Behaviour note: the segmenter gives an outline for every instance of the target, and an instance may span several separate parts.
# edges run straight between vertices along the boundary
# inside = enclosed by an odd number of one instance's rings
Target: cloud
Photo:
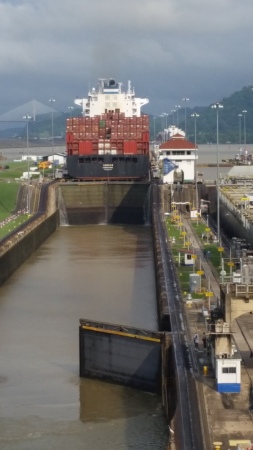
[[[252,27],[253,4],[251,0],[244,0],[243,4],[234,0],[140,0],[106,0],[67,0],[30,0],[0,1],[1,26],[0,31],[0,54],[1,66],[0,71],[1,113],[35,97],[46,104],[52,95],[56,100],[59,109],[65,110],[76,95],[85,96],[89,86],[96,84],[98,78],[111,76],[125,83],[130,79],[135,87],[137,95],[151,98],[147,111],[158,114],[159,110],[169,110],[185,96],[190,97],[190,104],[207,104],[240,89],[251,81]]]

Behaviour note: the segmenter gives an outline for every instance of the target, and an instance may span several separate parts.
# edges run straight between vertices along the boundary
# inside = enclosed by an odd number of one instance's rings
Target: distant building
[[[37,162],[37,161],[42,159],[42,156],[29,154],[28,156],[28,154],[24,154],[23,156],[22,154],[21,160],[24,161],[29,161],[27,160],[32,161]]]
[[[66,160],[66,154],[64,153],[57,153],[53,154],[49,154],[45,156],[41,157],[43,156],[28,154],[22,155],[21,161],[27,161],[29,160],[34,162],[45,161],[49,161],[56,166],[61,166],[65,164]]]
[[[48,161],[52,162],[53,165],[53,162],[55,166],[61,166],[65,164],[66,162],[66,154],[62,153],[56,153],[47,156]]]
[[[180,133],[176,133],[167,141],[163,143],[159,146],[159,162],[162,167],[163,179],[163,183],[190,183],[194,182],[195,178],[195,161],[197,160],[198,156],[196,152],[195,145],[191,142],[185,139],[184,135]]]

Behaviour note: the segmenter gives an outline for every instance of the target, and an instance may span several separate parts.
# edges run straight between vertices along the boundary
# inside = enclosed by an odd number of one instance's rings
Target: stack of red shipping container
[[[87,117],[71,118],[67,119],[66,140],[68,155],[101,154],[105,153],[120,154],[148,154],[149,144],[149,117],[145,115],[138,117],[125,117],[125,113],[105,113],[100,116],[96,116],[92,118]]]

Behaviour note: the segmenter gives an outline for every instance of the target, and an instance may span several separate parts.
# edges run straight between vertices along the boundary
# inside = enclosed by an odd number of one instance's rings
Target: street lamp
[[[54,115],[53,104],[55,101],[55,99],[54,98],[50,98],[49,101],[51,104],[51,123],[52,137],[51,135],[52,143],[53,160],[52,164],[53,166],[52,174],[54,179]]]
[[[30,213],[30,163],[29,144],[29,119],[30,121],[32,117],[28,115],[26,115],[22,117],[26,120],[26,136],[27,154],[27,183],[28,187],[27,192],[27,211],[29,215]]]
[[[179,105],[175,105],[176,110],[177,114],[177,129],[179,125],[178,115],[178,111],[181,106]]]
[[[154,123],[154,149],[155,151],[156,137],[156,117],[153,117]]]
[[[164,116],[164,113],[163,113],[159,116],[161,117],[160,121],[161,125],[161,132],[162,138],[162,142],[164,142],[164,128],[165,128],[163,120]]]
[[[189,98],[185,97],[181,100],[185,102],[185,138],[185,140],[187,136],[187,132],[186,131],[187,131],[186,124],[186,105],[189,100]]]
[[[243,110],[242,113],[243,113],[244,121],[244,154],[246,151],[246,116],[247,110]]]
[[[168,124],[167,118],[169,114],[165,113],[162,113],[162,115],[165,119],[164,134],[164,139],[166,142],[167,132],[167,122]]]
[[[242,114],[238,114],[239,122],[239,145],[241,148],[241,122]]]
[[[197,216],[198,219],[198,197],[197,180],[197,146],[196,129],[196,123],[197,119],[199,116],[199,114],[195,113],[194,113],[190,116],[194,118],[194,127],[195,145],[195,164],[194,166],[195,182],[196,200],[196,204]]]
[[[173,127],[175,125],[174,118],[174,112],[175,114],[176,110],[171,110],[173,117]]]
[[[70,119],[72,116],[72,112],[74,108],[72,107],[74,106],[68,106],[68,108],[70,112]]]
[[[217,236],[218,244],[220,244],[220,213],[219,184],[219,113],[219,109],[222,109],[223,107],[224,106],[219,103],[217,103],[213,105],[212,104],[211,108],[216,109],[217,119],[217,124],[216,128],[217,134],[217,186],[216,184],[217,188]]]
[[[162,113],[162,115],[165,119],[165,128],[167,128],[167,118],[168,114],[166,113]]]

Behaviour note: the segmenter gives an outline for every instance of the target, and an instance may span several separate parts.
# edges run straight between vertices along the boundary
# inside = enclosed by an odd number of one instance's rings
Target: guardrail
[[[232,294],[237,297],[245,296],[248,295],[253,296],[253,284],[248,284],[244,283],[244,284],[231,283],[227,283],[226,286],[226,293],[228,294]]]

